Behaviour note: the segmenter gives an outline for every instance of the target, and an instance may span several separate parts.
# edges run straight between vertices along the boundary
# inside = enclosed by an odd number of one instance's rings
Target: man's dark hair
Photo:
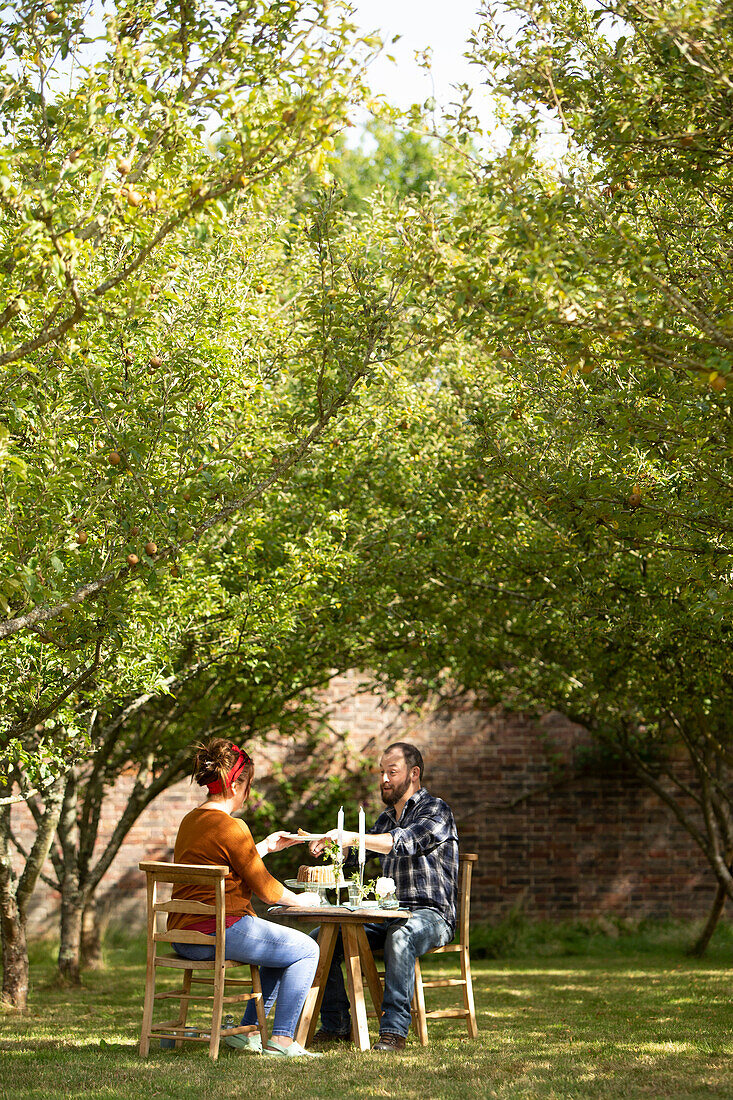
[[[424,764],[423,758],[419,750],[413,744],[402,742],[398,742],[390,745],[384,750],[385,754],[393,750],[400,750],[404,757],[407,766],[410,770],[416,766],[419,768],[419,777],[421,785],[423,780]]]

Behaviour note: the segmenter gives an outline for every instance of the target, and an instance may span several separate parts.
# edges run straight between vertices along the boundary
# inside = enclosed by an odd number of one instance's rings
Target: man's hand
[[[338,841],[338,829],[332,829],[322,837],[312,841],[309,844],[309,850],[311,854],[316,857],[321,856],[328,842],[333,841]],[[350,847],[354,844],[358,843],[358,833],[350,832],[344,830],[342,834],[342,849],[344,853]]]
[[[309,842],[309,851],[312,856],[318,857],[322,855],[328,841],[337,837],[337,830],[334,829],[325,834],[324,836]]]

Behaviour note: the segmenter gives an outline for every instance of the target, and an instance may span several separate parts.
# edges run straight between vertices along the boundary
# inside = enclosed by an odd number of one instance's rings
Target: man
[[[365,847],[379,856],[383,875],[394,879],[401,907],[412,910],[411,918],[364,926],[371,947],[384,948],[385,976],[379,1040],[372,1049],[383,1052],[403,1051],[411,1022],[415,959],[430,949],[451,942],[455,932],[458,872],[458,837],[452,812],[444,801],[430,795],[422,785],[424,765],[420,752],[413,745],[401,742],[390,745],[380,759],[380,792],[386,808],[366,835]],[[344,949],[339,937],[325,987],[321,1015],[322,1026],[315,1037],[325,1043],[350,1039],[350,1013],[341,970]],[[358,832],[343,833],[344,848],[358,844]],[[311,854],[320,855],[326,839],[310,842]],[[332,829],[327,838],[334,839],[337,831]]]

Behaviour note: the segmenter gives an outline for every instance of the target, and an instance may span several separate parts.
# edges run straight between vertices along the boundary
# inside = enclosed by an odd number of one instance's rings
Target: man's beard
[[[394,787],[389,791],[385,792],[384,788],[380,788],[381,797],[384,804],[388,806],[394,806],[404,795],[410,786],[411,781],[408,777],[401,786]]]

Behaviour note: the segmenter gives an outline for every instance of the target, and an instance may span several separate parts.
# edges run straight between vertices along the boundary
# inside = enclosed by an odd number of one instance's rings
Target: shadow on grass
[[[319,1059],[285,1064],[223,1048],[219,1061],[212,1064],[205,1047],[193,1044],[173,1052],[153,1047],[147,1060],[137,1055],[144,977],[143,958],[139,943],[110,950],[108,970],[88,975],[82,988],[54,984],[52,953],[38,959],[29,1013],[0,1015],[0,1095],[19,1100],[42,1100],[80,1091],[93,1100],[143,1100],[156,1095],[183,1100],[239,1100],[244,1096],[265,1100],[339,1100],[343,1098],[388,1097],[403,1100],[472,1100],[476,1097],[519,1098],[704,1097],[733,1095],[732,1053],[733,1011],[730,1006],[728,966],[651,953],[568,958],[525,958],[501,962],[475,961],[474,976],[480,1033],[478,1041],[468,1041],[462,1021],[429,1021],[430,1046],[423,1049],[411,1038],[405,1056],[382,1056],[340,1048]],[[425,971],[435,978],[453,973],[448,962],[437,957],[425,961]],[[429,1007],[448,1008],[453,990],[428,991]]]
[[[0,1039],[0,1052],[11,1053],[15,1051],[22,1051],[31,1050],[36,1053],[52,1050],[72,1053],[77,1052],[82,1052],[86,1053],[94,1049],[110,1053],[137,1054],[138,1042],[114,1042],[96,1038],[90,1038],[85,1042],[79,1042],[71,1041],[67,1038],[54,1040],[46,1039],[27,1038],[14,1040]]]

